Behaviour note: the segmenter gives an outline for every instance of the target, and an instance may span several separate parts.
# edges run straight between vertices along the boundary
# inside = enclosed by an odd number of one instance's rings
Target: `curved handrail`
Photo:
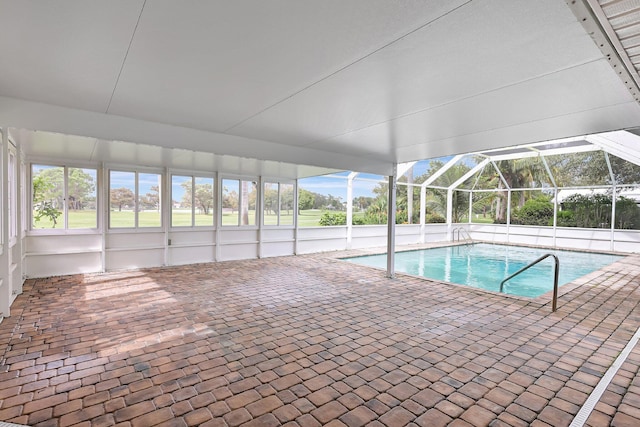
[[[552,307],[552,311],[555,312],[557,308],[558,285],[559,269],[559,260],[557,256],[551,253],[547,253],[526,266],[517,271],[506,278],[500,283],[500,292],[503,292],[504,283],[533,266],[540,262],[549,257],[553,257],[555,261],[554,282],[553,294]]]

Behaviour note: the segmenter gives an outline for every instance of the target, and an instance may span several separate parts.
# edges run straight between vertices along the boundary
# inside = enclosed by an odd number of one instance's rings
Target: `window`
[[[17,161],[15,151],[11,150],[9,151],[8,166],[8,185],[9,227],[9,237],[10,241],[14,241],[16,239],[18,230],[17,219],[18,212],[17,207]]]
[[[223,179],[222,184],[222,226],[241,226],[256,225],[256,211],[257,183],[252,181],[233,179]]]
[[[162,185],[162,175],[157,173],[136,172],[111,170],[109,176],[110,199],[109,222],[109,228],[136,228],[161,227],[162,223],[161,216],[161,196],[160,189]]]
[[[294,209],[294,188],[293,184],[273,182],[265,182],[263,192],[264,201],[263,218],[263,224],[266,225],[292,226],[294,223],[293,219]]]
[[[97,169],[33,164],[31,168],[32,178],[32,229],[78,229],[97,228],[97,199],[96,195]]]
[[[172,175],[171,181],[172,185],[172,199],[171,222],[172,227],[214,226],[214,221],[213,209],[214,203],[214,182],[213,178],[192,176]]]

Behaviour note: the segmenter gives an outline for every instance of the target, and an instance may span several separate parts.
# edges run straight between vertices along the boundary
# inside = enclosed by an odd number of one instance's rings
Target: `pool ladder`
[[[452,237],[453,241],[460,241],[460,237],[462,233],[465,242],[467,240],[472,242],[473,240],[470,235],[468,231],[463,227],[457,227],[452,230]]]
[[[504,279],[500,284],[500,292],[503,292],[504,283],[547,258],[549,257],[553,257],[555,261],[554,280],[553,294],[552,305],[552,312],[555,312],[557,309],[558,285],[559,269],[559,260],[557,256],[551,253],[547,253],[521,269]]]

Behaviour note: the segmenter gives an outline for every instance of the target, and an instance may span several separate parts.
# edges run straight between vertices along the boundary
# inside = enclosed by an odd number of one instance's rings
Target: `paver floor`
[[[12,308],[12,316],[0,323],[0,420],[34,426],[279,426],[403,426],[568,426],[590,393],[640,325],[640,256],[631,256],[604,269],[559,297],[559,311],[551,313],[550,302],[525,300],[403,275],[388,280],[381,271],[334,260],[336,254],[321,254],[28,280]],[[636,347],[607,389],[586,425],[640,425],[640,349]]]

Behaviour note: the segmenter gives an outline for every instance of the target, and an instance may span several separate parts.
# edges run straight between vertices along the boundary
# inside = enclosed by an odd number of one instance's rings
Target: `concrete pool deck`
[[[423,426],[568,426],[609,367],[640,326],[640,255],[631,255],[590,275],[578,286],[571,286],[559,297],[557,313],[551,313],[551,299],[527,300],[400,274],[394,279],[385,278],[384,272],[334,259],[364,251],[343,252],[28,280],[12,308],[12,316],[0,323],[0,421],[37,426],[191,426],[195,425],[384,426],[416,425]],[[634,347],[584,425],[640,426],[640,348]]]

